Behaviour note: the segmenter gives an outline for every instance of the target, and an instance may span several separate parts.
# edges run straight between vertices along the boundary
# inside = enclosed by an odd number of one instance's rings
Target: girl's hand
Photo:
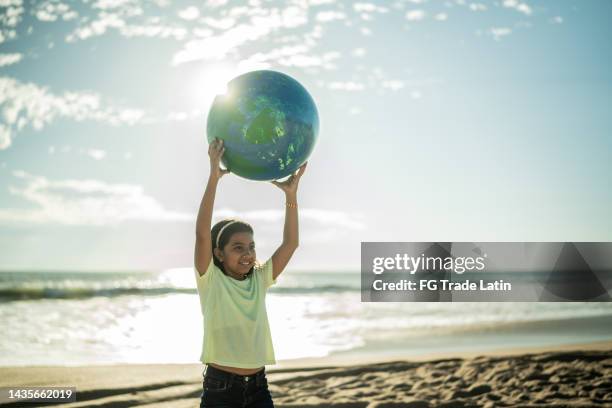
[[[307,161],[292,175],[286,180],[282,182],[274,181],[270,182],[275,185],[285,192],[285,194],[296,194],[299,182],[301,177],[305,171],[307,165]]]
[[[217,138],[209,145],[208,153],[210,160],[210,176],[218,180],[224,175],[230,172],[228,169],[225,170],[220,167],[220,160],[224,153],[225,149],[223,145],[223,141]]]

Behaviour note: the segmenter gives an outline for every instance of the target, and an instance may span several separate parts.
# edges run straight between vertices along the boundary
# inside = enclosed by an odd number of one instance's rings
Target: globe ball
[[[228,82],[226,94],[216,96],[208,114],[207,123],[207,137],[209,144],[216,138],[224,141],[225,152],[222,158],[223,165],[233,173],[246,179],[267,181],[281,179],[293,173],[309,158],[317,141],[319,126],[318,112],[313,99],[306,89],[297,81],[286,74],[269,70],[258,70],[241,75]]]

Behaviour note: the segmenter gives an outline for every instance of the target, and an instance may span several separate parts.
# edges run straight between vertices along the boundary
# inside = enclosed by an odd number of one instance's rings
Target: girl
[[[306,163],[293,175],[283,182],[272,181],[285,193],[286,203],[283,242],[268,261],[261,265],[257,263],[252,229],[249,224],[236,220],[222,220],[211,229],[211,221],[216,189],[220,178],[230,171],[221,169],[219,163],[224,151],[223,142],[216,138],[209,147],[210,175],[197,218],[195,253],[195,268],[197,285],[204,321],[204,335],[201,360],[206,366],[204,373],[203,390],[200,407],[218,406],[229,407],[273,407],[273,402],[266,383],[265,364],[276,364],[265,305],[265,295],[268,288],[275,283],[278,276],[285,268],[298,246],[298,226],[297,193],[298,183],[306,168]]]

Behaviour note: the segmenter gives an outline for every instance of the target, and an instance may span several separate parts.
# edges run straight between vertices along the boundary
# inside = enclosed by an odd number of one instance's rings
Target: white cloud
[[[85,26],[79,27],[72,33],[67,35],[65,40],[68,42],[72,42],[78,39],[83,40],[93,36],[98,36],[104,34],[108,28],[120,28],[126,25],[125,21],[118,14],[101,12],[98,19]]]
[[[470,10],[475,11],[483,11],[487,10],[487,6],[483,4],[479,3],[471,3],[469,6]]]
[[[530,6],[525,3],[522,3],[517,0],[504,0],[503,2],[503,6],[507,8],[511,8],[516,10],[526,15],[531,15],[532,13]]]
[[[5,124],[0,123],[0,150],[3,150],[7,148],[11,145],[12,134],[11,129],[4,125]]]
[[[96,160],[101,160],[105,158],[106,157],[106,153],[104,150],[96,149],[89,149],[85,151],[89,156]]]
[[[167,210],[154,198],[145,194],[141,185],[111,184],[99,180],[87,179],[50,180],[42,176],[32,175],[18,169],[13,175],[24,182],[25,186],[21,188],[9,186],[9,193],[26,200],[37,207],[33,209],[9,208],[0,208],[0,223],[56,223],[70,225],[112,225],[131,220],[141,221],[173,222],[180,221],[193,222],[195,214]]]
[[[245,60],[243,60],[244,65],[252,66],[262,64],[271,61],[275,62],[282,58],[288,58],[296,56],[303,55],[309,53],[310,48],[303,44],[298,45],[293,45],[280,47],[272,50],[266,53],[260,52],[252,55]]]
[[[196,27],[197,28],[193,28],[192,31],[193,36],[200,38],[205,38],[210,36],[213,35],[213,31],[209,29],[204,29]]]
[[[301,38],[298,36],[297,42],[302,43],[310,47],[314,47],[323,36],[323,26],[320,24],[315,24],[311,31],[307,33],[302,35]]]
[[[319,56],[310,54],[293,55],[289,57],[279,59],[277,63],[284,66],[293,66],[305,68],[308,67],[319,67],[330,70],[336,69],[336,65],[332,62],[341,55],[337,52],[328,52]]]
[[[388,89],[392,89],[390,90],[396,91],[403,88],[405,85],[403,81],[399,80],[386,80],[382,82],[382,87]]]
[[[95,160],[102,160],[107,156],[107,152],[101,149],[97,149],[79,148],[78,150],[74,149],[75,153],[82,156],[84,155],[92,158]],[[73,147],[69,145],[63,145],[58,151],[56,147],[52,145],[48,147],[48,155],[55,155],[57,152],[65,154],[73,151]]]
[[[236,19],[231,17],[219,18],[206,17],[200,20],[213,28],[221,30],[226,30],[232,28],[236,23]]]
[[[317,25],[309,32],[299,37],[289,38],[287,42],[296,43],[296,45],[287,45],[273,49],[267,52],[258,52],[242,60],[239,64],[240,70],[266,69],[273,65],[308,67],[320,67],[326,69],[335,69],[334,60],[339,58],[340,54],[336,52],[330,52],[320,55],[312,54],[311,49],[316,43],[322,32],[321,26]]]
[[[556,16],[551,19],[552,24],[553,23],[560,24],[563,22],[563,18],[560,16]]]
[[[342,12],[334,11],[324,11],[317,13],[315,20],[317,21],[322,22],[328,22],[336,20],[342,20],[346,18],[346,14]]]
[[[317,6],[326,4],[330,4],[335,3],[336,0],[308,0],[308,4],[311,6]]]
[[[19,6],[23,5],[23,0],[0,0],[0,7],[4,7]]]
[[[109,30],[115,30],[121,35],[127,37],[144,37],[173,38],[180,41],[187,38],[189,31],[182,25],[176,23],[172,24],[165,23],[167,11],[159,10],[162,17],[149,14],[145,16],[144,11],[139,2],[134,0],[102,0],[95,3],[91,6],[97,14],[93,20],[76,28],[64,38],[68,42],[72,42],[106,34]],[[197,12],[199,13],[198,9],[192,6],[179,12],[179,16],[191,18]],[[163,8],[165,4],[156,3],[158,7]]]
[[[287,28],[293,28],[298,27],[304,25],[308,22],[308,18],[307,9],[300,7],[290,6],[283,10],[282,15],[282,27]]]
[[[378,6],[372,3],[354,3],[353,6],[354,12],[359,13],[361,20],[369,21],[373,19],[372,13],[387,13],[388,11],[387,7]]]
[[[405,16],[407,20],[412,21],[419,21],[425,18],[425,12],[422,10],[412,10],[407,12]]]
[[[62,18],[65,21],[72,20],[78,17],[78,13],[74,10],[72,10],[68,4],[55,1],[46,0],[48,1],[39,2],[36,6],[34,14],[38,20],[46,22],[52,22],[58,20],[58,18]]]
[[[213,8],[217,8],[227,4],[227,0],[207,0],[206,2],[206,6],[209,7]]]
[[[22,1],[12,1],[3,1],[1,5],[4,9],[2,13],[0,13],[0,22],[3,26],[16,27],[21,20],[24,10]]]
[[[448,19],[448,15],[445,13],[439,13],[434,16],[434,18],[435,20],[440,21],[446,21]]]
[[[22,60],[23,56],[21,53],[13,53],[9,54],[0,54],[0,67],[10,65],[17,63]]]
[[[237,25],[231,20],[232,26],[219,34],[202,39],[191,40],[185,43],[182,49],[173,56],[172,64],[176,66],[188,62],[203,60],[213,60],[225,58],[230,52],[237,52],[238,48],[250,42],[257,41],[282,28],[289,29],[305,25],[307,21],[307,10],[301,7],[291,6],[281,10],[275,8],[267,9],[258,9],[256,15],[252,15],[249,22]],[[206,20],[209,24],[214,20]]]
[[[374,12],[385,13],[389,10],[387,8],[380,6],[378,6],[372,3],[354,3],[353,5],[353,9],[357,12],[373,13]]]
[[[1,4],[3,8],[0,12],[0,44],[7,40],[11,40],[17,37],[16,27],[21,22],[24,11],[23,2],[22,0],[3,0]]]
[[[328,84],[328,88],[332,90],[357,91],[360,91],[365,89],[364,85],[360,83],[349,81],[346,82],[331,82]]]
[[[491,27],[490,32],[493,36],[495,40],[499,40],[501,38],[510,34],[511,34],[511,29],[509,28],[502,27],[498,27],[496,28],[492,28]]]
[[[93,4],[93,8],[105,10],[121,9],[125,9],[128,7],[137,7],[137,2],[133,0],[98,0]]]
[[[181,18],[189,21],[197,19],[199,17],[200,13],[197,7],[193,6],[190,6],[178,12],[178,16]]]
[[[8,148],[13,137],[28,124],[37,130],[41,130],[44,126],[59,118],[69,118],[77,121],[92,120],[105,122],[115,126],[122,125],[133,125],[144,120],[144,111],[137,109],[104,107],[98,94],[82,92],[64,92],[61,96],[50,93],[46,87],[41,87],[32,83],[23,83],[8,77],[0,77],[0,110],[2,122],[0,122],[0,150]]]
[[[352,55],[356,57],[360,58],[366,55],[366,50],[363,48],[357,48],[352,51]]]
[[[186,38],[188,31],[184,27],[174,26],[168,26],[157,24],[152,24],[146,25],[131,25],[123,27],[119,30],[121,34],[127,37],[145,37],[168,38],[173,38],[177,40],[182,40]]]
[[[271,28],[265,25],[259,26],[241,25],[226,31],[219,35],[210,37],[200,40],[191,40],[184,44],[183,49],[176,53],[173,58],[172,64],[176,66],[184,63],[206,59],[219,59],[223,58],[232,50],[249,41],[254,41],[266,35],[270,32]]]
[[[185,112],[171,112],[168,116],[168,120],[171,121],[184,121],[188,119],[189,117],[189,115]]]
[[[110,29],[117,30],[123,37],[142,37],[173,38],[177,40],[182,40],[187,37],[188,31],[185,27],[178,25],[169,25],[161,23],[160,17],[151,17],[139,23],[132,23],[128,22],[134,15],[139,16],[139,9],[127,9],[128,11],[123,10],[119,12],[115,11],[101,11],[95,20],[86,25],[78,27],[64,38],[68,42],[73,42],[87,39],[91,37],[103,35]],[[109,7],[108,3],[105,7]]]

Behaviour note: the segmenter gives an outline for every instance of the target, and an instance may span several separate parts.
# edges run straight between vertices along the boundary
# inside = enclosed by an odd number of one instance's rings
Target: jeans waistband
[[[229,382],[233,379],[237,379],[238,381],[245,382],[255,381],[264,377],[265,377],[265,367],[256,373],[249,375],[242,375],[229,372],[219,369],[208,364],[206,364],[205,372],[205,376],[209,375],[216,378],[221,379],[227,379]]]

